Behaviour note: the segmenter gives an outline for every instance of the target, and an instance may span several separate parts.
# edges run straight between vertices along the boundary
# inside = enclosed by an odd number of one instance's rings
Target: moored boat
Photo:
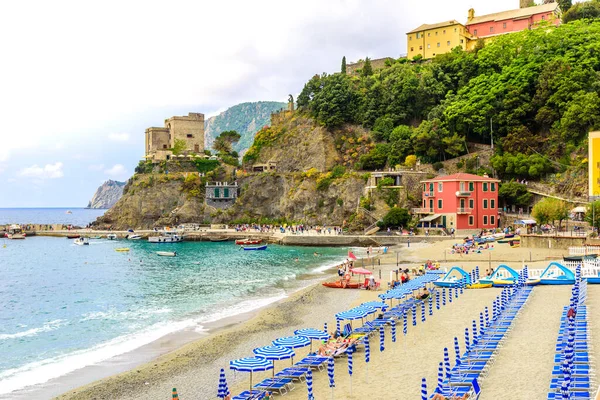
[[[21,228],[20,225],[15,224],[11,224],[8,231],[5,235],[8,239],[25,239],[26,235]]]
[[[117,235],[113,233],[109,234],[107,236],[108,241],[109,240],[115,240],[117,239]]]
[[[169,257],[173,257],[177,256],[177,252],[158,251],[157,251],[156,254],[159,256]]]
[[[174,243],[183,241],[183,237],[174,232],[165,231],[159,236],[153,236],[148,238],[148,241],[152,243]]]
[[[222,242],[227,241],[230,239],[227,237],[211,237],[210,236],[209,241],[214,242]]]
[[[480,289],[491,288],[493,285],[490,283],[485,284],[483,283],[476,283],[472,284],[466,285],[466,288],[469,289]]]
[[[526,286],[535,286],[541,283],[540,279],[530,278],[528,278],[525,283]]]
[[[573,272],[569,269],[561,264],[556,262],[551,262],[542,273],[539,278],[542,285],[573,285],[575,282],[575,276]]]
[[[495,287],[501,287],[510,286],[516,283],[518,278],[518,274],[515,270],[504,264],[501,264],[493,271],[491,275],[483,278],[479,279],[479,283],[486,284],[491,284]]]
[[[259,250],[265,250],[267,249],[267,245],[262,245],[264,246],[245,247],[243,245],[242,249],[246,251]]]
[[[141,240],[142,238],[142,236],[138,234],[130,234],[126,236],[126,239],[131,240]]]
[[[76,239],[81,237],[81,235],[77,234],[69,234],[65,237],[68,239]]]
[[[75,239],[74,242],[75,245],[83,246],[84,245],[89,245],[89,241],[88,238],[82,237]]]
[[[450,269],[443,277],[433,282],[435,286],[442,287],[456,287],[460,286],[463,282],[466,284],[471,284],[471,279],[468,273],[461,268],[455,266]]]
[[[260,244],[262,241],[262,239],[250,239],[246,238],[248,239],[237,239],[235,242],[236,245],[253,245]]]

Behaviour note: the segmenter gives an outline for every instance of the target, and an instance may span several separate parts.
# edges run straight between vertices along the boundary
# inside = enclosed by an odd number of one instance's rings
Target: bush
[[[338,165],[331,170],[331,177],[334,179],[342,177],[345,173],[346,172],[346,168],[344,166]]]
[[[394,207],[390,209],[390,210],[378,224],[379,228],[396,227],[402,227],[407,226],[411,219],[410,215],[407,209],[398,207]]]
[[[343,200],[340,198],[339,197],[336,201],[337,205],[341,207],[343,206]]]
[[[444,166],[442,162],[436,162],[432,164],[433,168],[435,171],[439,171],[439,170],[444,168]]]
[[[393,178],[389,177],[385,177],[387,178],[380,179],[377,185],[377,188],[380,189],[383,187],[388,186],[393,186],[395,182]]]
[[[198,172],[205,173],[211,171],[212,171],[217,168],[220,164],[218,160],[217,160],[216,160],[194,159],[194,163],[198,171]]]
[[[223,154],[223,155],[220,156],[221,159],[224,163],[235,167],[239,167],[239,162],[238,158],[228,155]]]
[[[143,174],[147,173],[151,173],[153,169],[153,164],[149,161],[145,161],[141,160],[138,164],[135,169],[135,173]]]

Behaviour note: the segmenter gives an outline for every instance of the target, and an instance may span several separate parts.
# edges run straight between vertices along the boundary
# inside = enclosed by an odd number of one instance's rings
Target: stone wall
[[[204,151],[204,115],[200,113],[189,113],[189,116],[179,117],[175,116],[165,121],[165,126],[170,129],[171,137],[171,145],[174,147],[175,140],[184,140],[186,143],[186,149],[196,153],[200,153]]]
[[[393,58],[389,57],[385,57],[383,58],[370,60],[372,67],[374,71],[380,70],[386,68],[385,62],[388,60],[393,61]],[[364,65],[364,61],[354,63],[348,64],[347,63],[346,72],[348,75],[357,74],[358,70],[362,69]]]
[[[586,242],[586,237],[568,237],[556,236],[534,235],[521,235],[521,247],[538,248],[547,248],[567,250],[569,247],[576,246],[583,246]]]

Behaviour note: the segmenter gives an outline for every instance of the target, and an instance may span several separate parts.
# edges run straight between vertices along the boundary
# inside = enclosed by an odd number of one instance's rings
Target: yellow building
[[[449,52],[455,47],[460,46],[463,50],[467,50],[467,42],[470,40],[471,36],[465,26],[456,20],[453,20],[435,24],[424,24],[413,30],[407,33],[407,57],[409,60],[418,55],[422,55],[424,59],[432,58],[439,54],[443,54]]]
[[[600,131],[589,132],[588,153],[588,166],[589,172],[588,176],[589,184],[589,197],[595,200],[600,199]]]

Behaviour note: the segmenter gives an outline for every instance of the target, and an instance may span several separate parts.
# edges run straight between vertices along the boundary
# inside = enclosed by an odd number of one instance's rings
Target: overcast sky
[[[263,0],[177,1],[39,1],[4,1],[0,3],[0,52],[2,59],[0,66],[0,207],[84,207],[98,186],[107,179],[127,180],[144,153],[144,128],[160,125],[165,118],[199,111],[209,116],[241,102],[264,100],[286,101],[289,93],[296,95],[308,79],[316,73],[339,71],[342,55],[350,62],[363,58],[397,57],[406,52],[405,33],[422,24],[454,19],[465,23],[468,9],[473,7],[478,15],[519,7],[518,0],[503,2],[487,0],[363,0],[305,0],[297,2]]]

